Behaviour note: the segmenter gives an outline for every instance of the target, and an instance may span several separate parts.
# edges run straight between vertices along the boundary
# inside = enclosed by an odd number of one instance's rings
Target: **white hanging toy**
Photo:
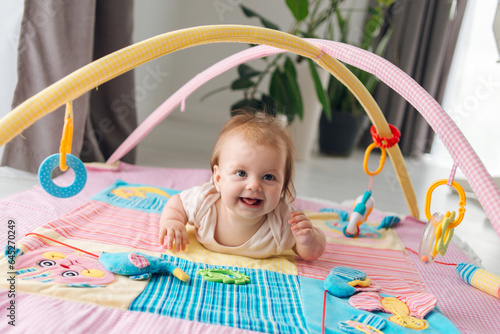
[[[389,126],[393,135],[391,138],[381,137],[378,135],[374,126],[371,127],[371,132],[374,143],[370,144],[366,149],[364,158],[363,167],[366,174],[369,175],[369,189],[362,195],[358,196],[355,201],[353,211],[350,215],[348,225],[343,230],[343,234],[347,237],[357,237],[360,232],[360,225],[365,222],[373,209],[375,203],[371,190],[373,182],[374,176],[378,174],[383,168],[387,155],[386,148],[391,147],[397,144],[401,135],[399,129],[389,123]],[[369,156],[371,152],[377,146],[381,151],[381,155],[378,169],[372,172],[368,168]]]

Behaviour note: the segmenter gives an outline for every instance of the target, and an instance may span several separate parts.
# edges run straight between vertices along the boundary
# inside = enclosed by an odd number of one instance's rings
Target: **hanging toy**
[[[368,189],[364,194],[359,196],[356,200],[354,205],[354,209],[349,218],[349,223],[343,230],[344,235],[348,237],[357,237],[360,232],[360,225],[365,222],[372,210],[374,205],[374,200],[372,196],[372,191]]]
[[[60,198],[66,198],[74,196],[80,192],[85,186],[87,178],[87,173],[82,161],[75,156],[71,154],[71,150],[73,133],[73,114],[72,103],[70,102],[66,104],[65,119],[59,153],[54,154],[46,158],[41,164],[38,171],[39,182],[44,190],[52,196]],[[55,184],[52,179],[52,173],[57,166],[63,172],[70,168],[74,171],[75,178],[72,184],[66,187],[62,187]]]
[[[419,248],[419,256],[422,262],[427,263],[432,263],[438,254],[445,255],[449,244],[452,238],[454,232],[454,228],[459,225],[463,219],[465,211],[466,197],[463,188],[457,182],[452,181],[456,167],[455,165],[449,180],[444,179],[434,182],[427,191],[426,195],[425,212],[428,222],[422,237]],[[437,212],[431,215],[430,208],[431,197],[434,189],[442,185],[447,185],[457,190],[460,199],[459,203],[458,216],[454,211],[443,213]]]
[[[365,172],[369,177],[369,188],[365,193],[357,197],[355,201],[353,211],[349,217],[349,221],[343,230],[343,234],[347,237],[357,237],[360,233],[360,226],[365,222],[372,211],[375,203],[375,201],[372,195],[372,187],[374,176],[380,173],[384,166],[387,154],[386,152],[386,148],[396,145],[400,137],[400,131],[394,126],[389,124],[389,126],[393,135],[390,139],[379,137],[374,126],[371,127],[371,132],[374,143],[370,144],[365,152],[363,166]],[[368,163],[370,154],[375,147],[378,147],[381,151],[381,156],[379,162],[379,167],[373,172],[368,169]]]

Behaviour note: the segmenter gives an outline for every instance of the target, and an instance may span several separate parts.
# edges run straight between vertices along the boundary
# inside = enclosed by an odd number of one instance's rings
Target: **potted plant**
[[[296,160],[306,160],[317,138],[317,128],[322,109],[329,116],[329,105],[325,87],[329,75],[325,70],[319,73],[313,61],[297,56],[292,56],[288,54],[279,54],[275,56],[263,58],[265,64],[260,68],[244,64],[238,67],[238,77],[226,88],[243,92],[243,98],[232,105],[231,111],[244,106],[248,106],[263,110],[269,113],[285,115],[291,127],[292,138],[296,149]],[[345,0],[286,0],[285,2],[293,18],[291,27],[287,33],[302,37],[320,37],[320,31],[328,31],[327,27],[335,17],[336,7]],[[264,27],[281,31],[280,27],[248,7],[239,5],[243,12],[248,18],[257,18]],[[206,95],[206,97],[222,89],[220,88]],[[267,81],[269,86],[263,87]],[[308,110],[306,116],[303,110]],[[325,79],[320,79],[323,74]]]
[[[229,86],[220,88],[206,95],[207,97],[220,90],[228,88],[232,90],[243,92],[243,98],[232,105],[231,110],[244,106],[250,106],[274,114],[285,114],[290,124],[297,118],[302,119],[304,115],[303,99],[297,76],[297,67],[300,62],[308,63],[305,59],[284,54],[279,54],[275,56],[263,58],[265,65],[263,69],[257,69],[246,64],[239,65],[237,70],[238,76]],[[328,0],[328,3],[336,4],[326,9],[318,10],[325,0],[286,0],[285,2],[293,17],[292,28],[287,32],[302,37],[319,37],[317,31],[325,25],[334,16],[336,6],[345,0]],[[321,84],[317,70],[311,60],[308,66],[316,91],[317,96],[327,114],[329,113],[329,106],[325,90]],[[279,26],[246,6],[239,6],[247,18],[258,18],[264,27],[282,31]],[[261,86],[267,77],[269,84],[267,89],[262,90]]]
[[[313,140],[316,133],[320,116],[328,121],[332,121],[331,108],[337,108],[338,97],[348,93],[347,89],[342,90],[333,83],[336,79],[331,77],[327,90],[321,79],[321,74],[329,74],[325,71],[318,73],[317,67],[313,61],[299,56],[291,56],[287,54],[279,54],[275,56],[263,58],[265,63],[263,70],[245,64],[239,65],[237,71],[238,77],[227,87],[220,88],[206,95],[205,98],[222,89],[229,89],[243,92],[243,97],[231,106],[231,111],[244,106],[249,106],[274,114],[284,114],[292,126],[304,119],[304,110],[308,110],[308,116],[316,108],[304,107],[304,102],[314,100],[318,105],[317,117],[313,119],[310,132]],[[345,0],[286,0],[285,2],[293,17],[293,24],[287,32],[300,37],[314,38],[339,39],[344,42],[348,42],[349,25],[352,13],[368,13],[365,29],[370,28],[363,38],[362,45],[367,44],[367,50],[377,35],[378,29],[371,29],[374,22],[376,28],[380,27],[379,21],[381,12],[396,0],[377,0],[376,7],[361,8],[344,8],[351,1]],[[257,18],[263,26],[271,29],[280,30],[279,26],[246,6],[239,5],[243,12],[248,18]],[[306,87],[314,86],[314,97],[306,97],[302,94]],[[304,131],[297,131],[301,136],[299,146],[306,142],[312,143],[312,139],[303,139]],[[298,78],[303,70],[304,64],[309,74],[307,78]],[[261,87],[266,77],[270,80],[267,89]],[[309,150],[311,145],[307,144],[305,150]],[[305,157],[308,153],[298,154]],[[366,78],[371,82],[375,78]],[[312,82],[303,84],[308,79]],[[377,43],[382,45],[383,41]]]
[[[335,78],[331,76],[327,89],[327,93],[330,103],[331,117],[321,115],[319,131],[319,146],[322,153],[341,156],[349,156],[361,137],[362,132],[369,126],[369,120],[359,103],[346,87]],[[337,18],[338,30],[341,42],[348,43],[382,56],[385,51],[392,33],[392,28],[387,18],[387,11],[395,0],[377,0],[373,5],[369,7],[363,31],[363,35],[359,43],[349,41],[349,13],[338,12]],[[353,66],[346,65],[365,86],[370,93],[374,91],[378,82],[377,78],[373,75]]]

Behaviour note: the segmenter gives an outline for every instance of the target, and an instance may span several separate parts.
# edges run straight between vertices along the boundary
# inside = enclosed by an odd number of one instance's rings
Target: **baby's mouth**
[[[241,197],[240,200],[246,205],[251,207],[255,207],[259,206],[262,202],[262,200],[253,198],[247,198]]]

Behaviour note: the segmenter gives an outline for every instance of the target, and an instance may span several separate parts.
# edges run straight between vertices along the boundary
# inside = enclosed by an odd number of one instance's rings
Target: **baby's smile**
[[[240,197],[240,201],[244,204],[249,207],[255,208],[260,206],[260,205],[263,201],[260,199],[254,198]]]

